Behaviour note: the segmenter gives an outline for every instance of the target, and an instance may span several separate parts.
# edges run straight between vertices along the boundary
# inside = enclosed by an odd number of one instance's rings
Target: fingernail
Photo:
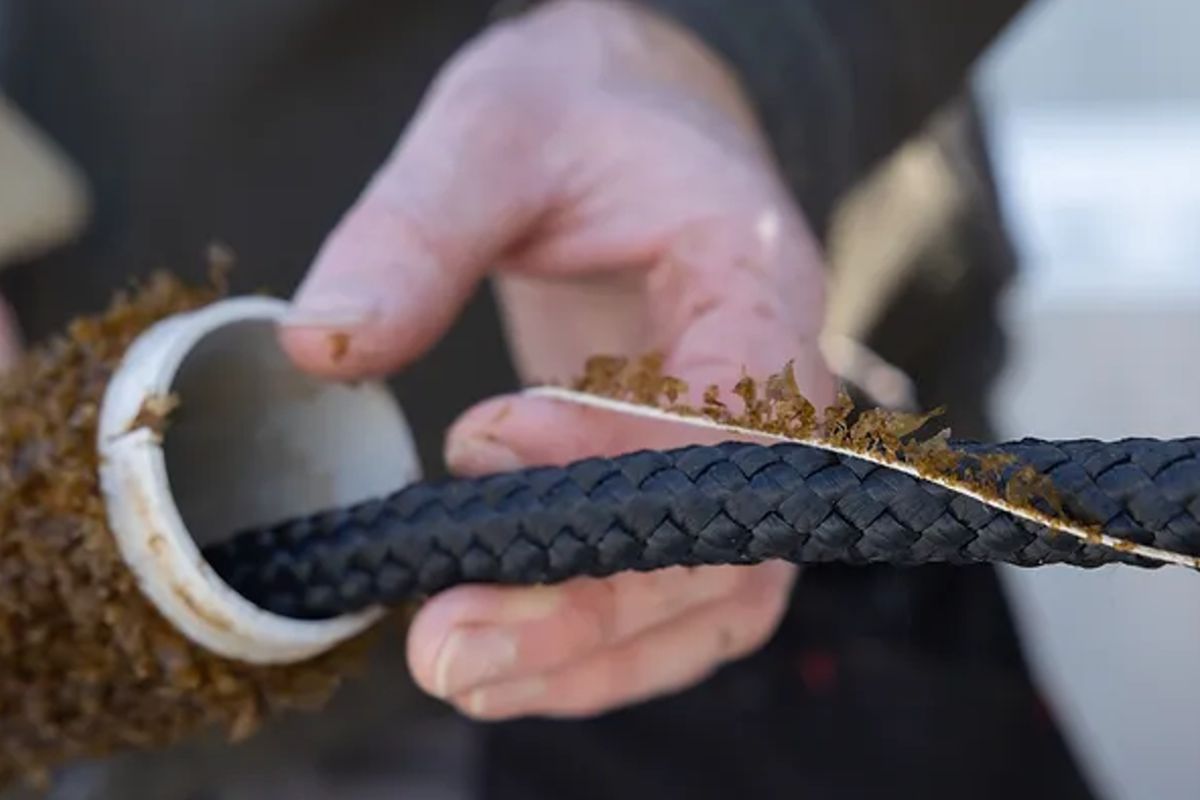
[[[458,629],[450,634],[435,660],[434,687],[436,695],[444,699],[502,677],[517,663],[517,644],[515,636],[509,631],[499,628],[488,628],[474,631]]]
[[[464,704],[470,714],[478,716],[506,716],[525,712],[527,704],[542,697],[546,693],[547,683],[543,677],[534,677],[477,689],[467,695]]]
[[[448,467],[454,472],[466,474],[480,474],[518,470],[525,466],[521,458],[511,449],[497,440],[484,435],[454,436],[447,445],[445,456]]]
[[[294,306],[285,313],[280,321],[281,326],[289,328],[331,329],[359,327],[367,323],[376,315],[373,307],[346,303],[347,304],[311,306]]]

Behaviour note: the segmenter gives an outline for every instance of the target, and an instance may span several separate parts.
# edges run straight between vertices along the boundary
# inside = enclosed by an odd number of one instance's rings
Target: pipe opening
[[[279,300],[246,297],[230,299],[159,322],[143,333],[128,350],[106,389],[98,429],[101,485],[112,532],[143,593],[185,637],[221,655],[255,663],[289,663],[312,657],[363,631],[383,614],[381,608],[322,620],[297,619],[274,614],[250,602],[225,583],[203,558],[202,549],[245,530],[390,493],[420,478],[420,466],[406,419],[391,392],[381,383],[339,384],[307,375],[294,366],[277,341],[275,325],[288,306]],[[148,403],[172,395],[178,400],[160,437],[142,419]]]
[[[170,414],[162,446],[171,494],[187,531],[200,549],[244,530],[393,492],[417,477],[407,430],[392,398],[379,386],[331,383],[305,374],[293,365],[277,342],[273,321],[244,319],[206,334],[184,358],[170,387],[180,404]]]

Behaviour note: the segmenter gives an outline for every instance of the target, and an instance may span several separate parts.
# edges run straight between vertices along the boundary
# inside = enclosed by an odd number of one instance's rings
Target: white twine
[[[1088,543],[1143,557],[1157,562],[1200,570],[1200,558],[1145,545],[1087,529],[1032,509],[1014,505],[1000,498],[986,496],[963,482],[926,472],[910,464],[889,460],[876,453],[841,447],[813,438],[798,438],[715,421],[707,417],[680,414],[654,407],[555,386],[543,386],[526,389],[524,395],[552,399],[646,419],[680,424],[779,442],[795,443],[867,461],[941,486],[1014,516],[1082,540]]]

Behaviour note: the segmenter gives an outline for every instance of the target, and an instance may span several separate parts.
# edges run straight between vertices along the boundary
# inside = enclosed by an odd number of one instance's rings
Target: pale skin
[[[485,32],[447,64],[395,150],[321,248],[281,335],[298,365],[334,379],[379,376],[400,370],[438,341],[481,281],[491,280],[501,302],[509,347],[524,380],[569,378],[592,353],[665,353],[667,370],[699,390],[713,381],[729,388],[745,372],[764,375],[793,360],[801,387],[818,405],[833,400],[834,383],[816,344],[822,323],[823,271],[816,241],[780,179],[751,111],[731,73],[707,47],[668,21],[615,1],[563,0]],[[685,689],[761,647],[777,629],[797,575],[794,567],[775,563],[752,567],[678,569],[530,588],[471,586],[446,591],[423,606],[409,630],[408,660],[417,685],[473,718],[586,717]],[[515,395],[486,399],[463,414],[447,434],[445,454],[453,472],[469,475],[702,440],[693,429],[625,418],[558,402]],[[331,331],[350,334],[344,354],[329,346]]]

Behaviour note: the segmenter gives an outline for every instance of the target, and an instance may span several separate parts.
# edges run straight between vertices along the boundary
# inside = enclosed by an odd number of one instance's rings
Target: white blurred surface
[[[1174,311],[1200,297],[1200,104],[1173,108],[1012,108],[993,117],[991,132],[1008,219],[1019,236],[1025,270],[1019,300],[1039,306],[1100,307],[1119,312],[1126,302],[1165,303]]]
[[[1200,28],[1200,5],[1190,0],[1031,0],[1030,7],[1017,21],[1000,50],[991,55],[987,73],[981,76],[984,89],[992,94],[995,101],[1016,105],[1052,105],[1066,103],[1078,105],[1161,104],[1174,105],[1181,100],[1200,103],[1200,81],[1196,81],[1197,53],[1197,32]]]
[[[1005,436],[1093,437],[1200,435],[1200,46],[1200,4],[1185,0],[1045,0],[1021,21],[987,60],[980,75],[996,156],[1003,201],[1023,258],[1023,279],[1009,300],[1010,366],[994,398],[994,412]],[[1148,572],[1116,568],[1094,572],[1054,569],[1003,572],[1038,678],[1063,722],[1070,740],[1102,795],[1115,800],[1194,800],[1200,792],[1200,576],[1176,570]]]

